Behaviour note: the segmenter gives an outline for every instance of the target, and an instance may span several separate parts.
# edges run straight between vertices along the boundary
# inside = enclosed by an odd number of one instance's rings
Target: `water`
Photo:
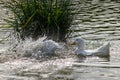
[[[120,14],[119,15],[120,11],[119,10],[120,6],[118,6],[120,3],[112,2],[100,2],[102,3],[92,5],[92,4],[87,5],[87,3],[85,4],[84,5],[82,9],[83,9],[83,11],[79,11],[79,13],[80,14],[76,15],[75,19],[76,19],[73,24],[72,31],[74,28],[75,32],[75,33],[71,35],[74,36],[81,36],[87,39],[99,39],[97,40],[104,39],[111,40],[115,39],[115,40],[120,38],[119,35],[120,18],[120,16],[119,18]],[[84,8],[84,6],[86,7],[88,8]]]
[[[33,59],[35,58],[30,59],[26,58],[21,58],[8,54],[10,55],[5,55],[1,54],[0,57],[0,63],[1,61],[0,68],[0,79],[3,80],[98,80],[96,79],[103,80],[119,80],[120,78],[120,62],[119,64],[120,58],[120,44],[120,16],[120,2],[117,0],[116,1],[104,0],[93,2],[91,0],[87,0],[86,3],[81,1],[75,0],[77,10],[78,10],[78,14],[76,14],[75,19],[71,28],[72,32],[71,36],[72,38],[81,36],[82,37],[87,40],[86,41],[86,48],[92,49],[100,46],[101,45],[105,42],[110,41],[111,44],[110,49],[110,56],[109,58],[91,57],[83,58],[79,58],[75,56],[67,56],[67,58],[54,58],[45,60],[43,61]],[[10,42],[6,37],[10,34],[11,30],[9,32],[8,29],[1,28],[0,31],[0,40],[1,38],[0,45],[1,51],[3,52],[11,46],[14,38],[10,38]],[[71,49],[70,51],[66,51],[66,53],[71,53]],[[3,37],[5,39],[2,41]],[[60,53],[62,53],[61,50]]]

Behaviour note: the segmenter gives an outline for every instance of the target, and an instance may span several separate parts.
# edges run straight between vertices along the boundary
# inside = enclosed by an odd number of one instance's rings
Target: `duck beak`
[[[76,45],[76,42],[70,42],[70,45]]]

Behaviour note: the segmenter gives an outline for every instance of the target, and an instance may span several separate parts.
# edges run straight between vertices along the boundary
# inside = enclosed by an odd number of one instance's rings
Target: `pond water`
[[[108,58],[93,57],[81,58],[74,56],[73,57],[69,56],[65,58],[61,58],[46,60],[42,62],[38,61],[40,60],[21,58],[17,58],[14,56],[4,55],[1,53],[6,51],[12,44],[14,39],[10,36],[9,41],[6,37],[10,34],[12,30],[10,28],[9,31],[5,28],[0,28],[0,62],[1,60],[0,67],[0,80],[98,80],[96,79],[103,80],[119,80],[120,78],[120,28],[120,4],[119,0],[114,1],[106,0],[96,0],[90,1],[92,0],[87,0],[86,2],[82,2],[82,0],[75,0],[75,7],[77,8],[77,12],[73,24],[70,29],[72,32],[70,37],[74,38],[75,37],[83,37],[86,41],[86,48],[93,49],[100,46],[105,42],[109,41],[111,45],[110,48],[110,57]],[[1,25],[5,24],[1,19]],[[5,12],[5,10],[0,10],[1,11]],[[97,2],[92,2],[95,1]]]

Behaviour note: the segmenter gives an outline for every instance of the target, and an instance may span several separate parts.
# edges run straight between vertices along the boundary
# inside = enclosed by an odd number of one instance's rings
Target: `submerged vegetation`
[[[23,40],[27,37],[33,37],[31,38],[36,39],[40,36],[41,36],[45,35],[55,40],[65,41],[65,36],[67,35],[69,27],[70,27],[73,19],[73,14],[72,16],[71,8],[70,3],[71,5],[72,0],[6,0],[0,0],[1,1],[2,1],[5,6],[3,7],[9,8],[9,9],[14,15],[14,17],[6,20],[8,24],[10,24],[11,27],[13,27],[15,32],[19,34],[20,34],[20,36]]]

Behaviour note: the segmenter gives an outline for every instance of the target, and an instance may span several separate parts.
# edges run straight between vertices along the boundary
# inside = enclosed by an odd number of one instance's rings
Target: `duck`
[[[32,52],[32,57],[37,58],[35,59],[40,59],[42,57],[50,57],[57,56],[56,50],[58,50],[62,49],[63,46],[58,43],[55,41],[51,39],[49,40],[46,39],[40,42],[39,43],[41,44],[37,44],[37,45],[34,49],[33,54]]]
[[[56,52],[57,48],[58,50],[63,48],[61,47],[63,46],[58,45],[60,44],[52,40],[45,40],[47,41],[43,41],[41,45],[41,46],[36,48],[37,51],[34,51],[34,54],[33,52],[31,57],[37,59],[45,58],[49,58],[53,57],[58,56]]]
[[[106,57],[110,56],[109,52],[110,52],[109,48],[110,50],[110,42],[105,43],[101,46],[96,49],[90,50],[88,50],[84,49],[84,39],[80,37],[78,38],[77,38],[69,44],[74,45],[78,46],[77,47],[74,51],[74,54],[82,56],[97,56]]]
[[[63,47],[61,46],[56,42],[52,40],[46,40],[45,42],[44,40],[40,49],[41,53],[47,55],[51,55],[56,53],[54,52],[58,49],[61,49]]]
[[[51,39],[47,40],[49,39],[45,39],[48,37],[41,37],[37,40],[35,41],[30,40],[30,42],[28,38],[28,40],[25,40],[27,41],[23,43],[25,44],[20,45],[16,48],[19,48],[17,49],[17,53],[24,57],[35,57],[36,58],[40,56],[51,56],[56,54],[56,52],[54,52],[58,49],[61,49],[62,47],[60,44],[55,41]]]

